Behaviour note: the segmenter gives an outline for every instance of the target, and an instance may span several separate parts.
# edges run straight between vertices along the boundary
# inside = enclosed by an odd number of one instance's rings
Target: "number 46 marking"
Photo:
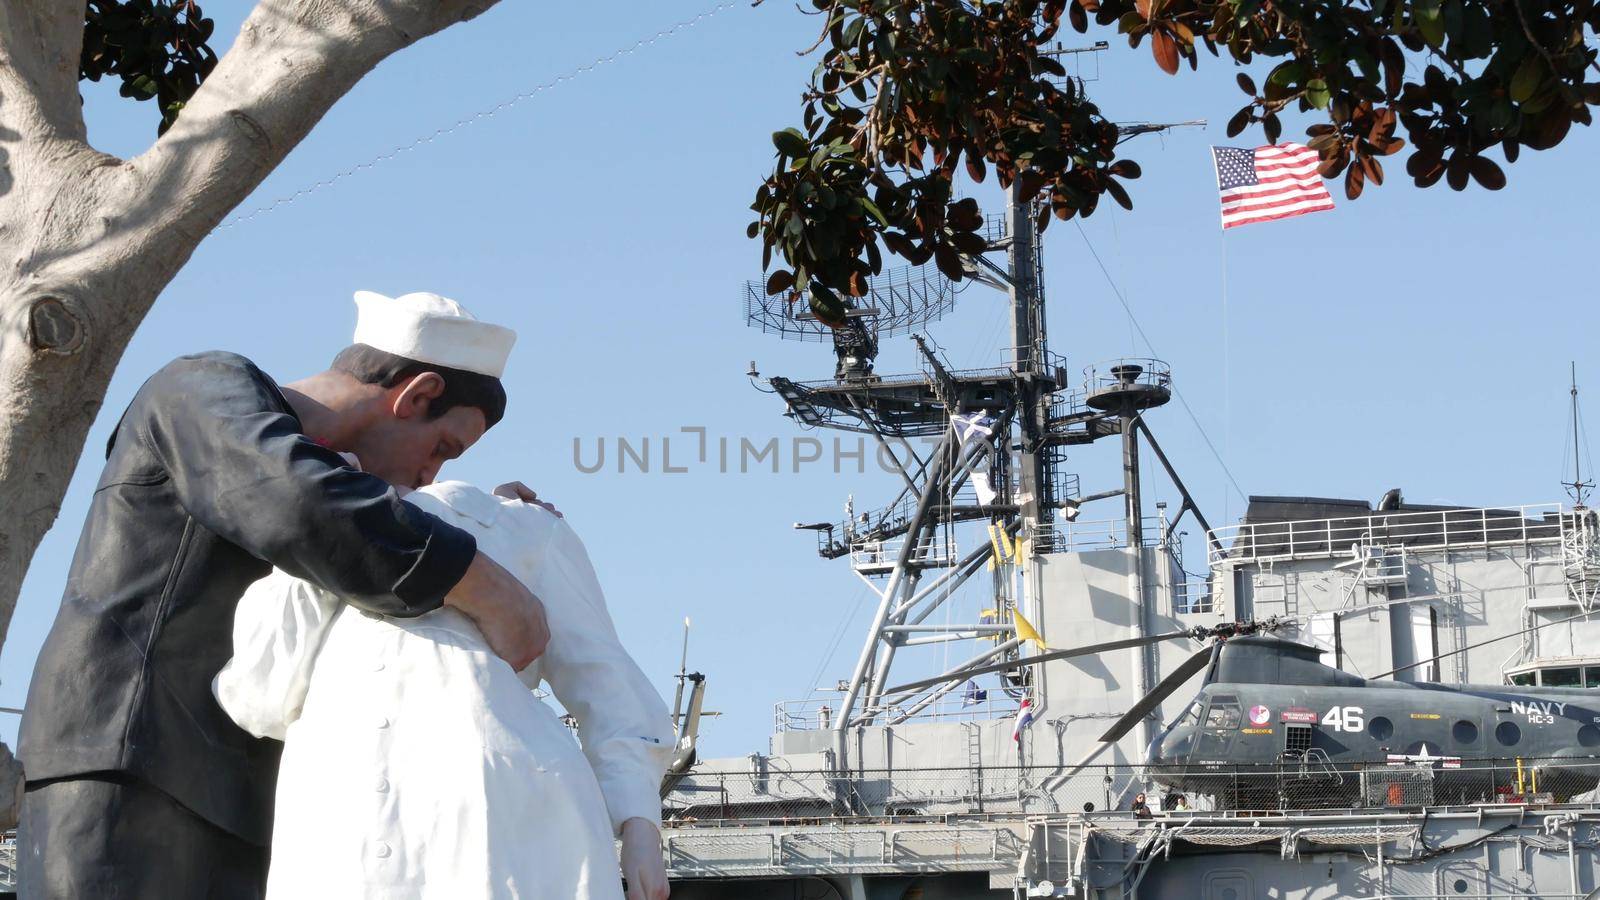
[[[1364,712],[1363,708],[1358,706],[1335,706],[1330,709],[1322,719],[1321,724],[1330,728],[1335,731],[1346,732],[1359,732],[1365,728]]]

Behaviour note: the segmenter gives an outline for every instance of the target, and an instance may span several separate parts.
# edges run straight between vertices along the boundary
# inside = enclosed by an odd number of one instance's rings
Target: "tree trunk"
[[[86,144],[77,80],[83,21],[83,5],[51,0],[0,0],[0,646],[7,632],[24,574],[43,535],[52,525],[117,362],[152,304],[209,232],[246,197],[342,96],[382,59],[416,40],[483,12],[498,0],[262,0],[241,28],[240,36],[165,135],[142,155],[127,162],[95,151]],[[0,822],[15,787],[0,764]]]

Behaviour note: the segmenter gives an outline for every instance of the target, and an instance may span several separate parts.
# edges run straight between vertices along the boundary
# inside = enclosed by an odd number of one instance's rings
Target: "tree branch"
[[[77,86],[78,62],[82,41],[83,11],[79,5],[61,0],[0,0],[0,197],[9,192],[18,176],[31,177],[37,161],[82,147],[86,136]]]
[[[126,206],[116,217],[140,226],[126,235],[129,255],[175,272],[199,241],[260,183],[338,100],[383,59],[417,40],[484,12],[498,0],[357,0],[332,4],[320,0],[262,0],[242,27],[239,38],[182,111],[174,125],[148,151],[115,172]],[[183,252],[174,253],[174,235],[182,235]],[[160,242],[145,239],[154,233],[167,236]]]
[[[84,129],[77,87],[84,12],[77,4],[55,0],[0,0],[0,101],[12,109],[0,114],[12,129],[22,130],[23,137],[34,139],[57,137],[83,140]]]

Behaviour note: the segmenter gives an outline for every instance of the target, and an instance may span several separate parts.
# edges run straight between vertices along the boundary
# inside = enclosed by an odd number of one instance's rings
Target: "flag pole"
[[[1229,388],[1230,376],[1230,346],[1226,238],[1227,230],[1219,211],[1219,236],[1221,271],[1222,363],[1222,391],[1224,407],[1224,423],[1222,441],[1222,457],[1228,458],[1231,447],[1231,396]],[[1220,195],[1221,189],[1221,173],[1217,161],[1217,148],[1212,146],[1212,172]],[[1231,495],[1224,490],[1224,522],[1231,521]]]
[[[1231,452],[1231,392],[1230,385],[1231,365],[1230,326],[1228,284],[1228,262],[1226,250],[1226,230],[1218,236],[1221,247],[1221,306],[1222,328],[1222,385],[1224,409],[1224,424],[1222,440],[1222,455],[1227,459]],[[1224,490],[1224,522],[1231,521],[1231,496]]]

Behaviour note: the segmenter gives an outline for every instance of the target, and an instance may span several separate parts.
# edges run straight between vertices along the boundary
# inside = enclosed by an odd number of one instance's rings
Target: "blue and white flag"
[[[1034,721],[1034,713],[1031,698],[1025,698],[1021,703],[1013,730],[1012,736],[1014,741],[1019,742],[1022,731]]]
[[[987,691],[978,687],[975,681],[969,680],[966,685],[963,697],[963,705],[971,705],[983,702],[987,700]]]
[[[952,414],[951,422],[963,447],[980,437],[985,444],[993,435],[996,418],[987,414],[987,410],[981,410],[972,413]]]

